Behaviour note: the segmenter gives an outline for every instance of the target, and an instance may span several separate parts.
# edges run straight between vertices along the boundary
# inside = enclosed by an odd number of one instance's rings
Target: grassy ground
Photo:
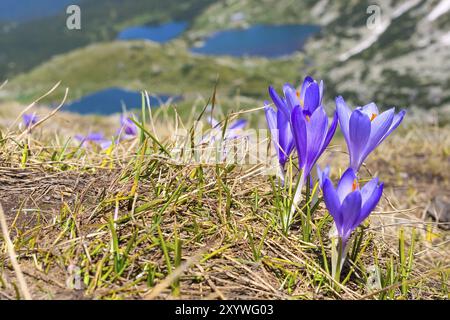
[[[378,175],[386,184],[384,195],[376,211],[356,234],[361,240],[359,250],[350,251],[350,259],[344,270],[341,285],[335,284],[329,275],[330,242],[328,236],[333,221],[321,203],[309,224],[300,211],[291,230],[285,234],[280,227],[280,203],[291,196],[274,184],[271,176],[262,175],[259,166],[224,164],[213,165],[189,163],[179,164],[170,156],[173,145],[169,135],[183,126],[162,109],[153,115],[156,131],[147,115],[141,125],[147,130],[136,139],[124,142],[106,152],[91,148],[83,148],[68,139],[77,132],[107,127],[112,132],[118,118],[95,119],[60,113],[27,133],[11,124],[17,113],[17,106],[9,105],[2,116],[0,171],[1,202],[9,237],[3,229],[0,245],[0,294],[3,299],[24,298],[27,291],[33,299],[226,299],[448,299],[450,263],[449,234],[423,215],[432,197],[450,194],[450,128],[406,123],[369,158],[363,175]],[[336,136],[321,163],[333,162],[333,178],[346,168],[347,160],[343,138]],[[261,109],[244,115],[258,117],[253,126],[264,126]],[[17,254],[17,266],[11,258],[12,250]],[[43,117],[46,109],[37,109]]]

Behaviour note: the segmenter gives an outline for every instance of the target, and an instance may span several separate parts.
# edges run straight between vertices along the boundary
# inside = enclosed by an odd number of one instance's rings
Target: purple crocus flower
[[[336,105],[341,129],[345,138],[350,156],[350,166],[355,172],[359,171],[360,167],[369,154],[395,130],[401,123],[406,112],[405,110],[401,110],[397,115],[394,107],[380,114],[375,102],[362,107],[358,107],[353,111],[348,107],[343,98],[339,96],[336,99]]]
[[[239,132],[240,131],[244,129],[247,124],[247,120],[243,119],[239,119],[231,123],[227,129],[227,131],[225,134],[225,139],[235,139],[240,137]]]
[[[340,180],[336,189],[330,179],[326,177],[323,183],[323,197],[327,208],[334,220],[339,237],[342,242],[342,250],[344,250],[348,240],[353,230],[357,228],[369,215],[376,206],[381,197],[383,189],[383,183],[378,184],[378,178],[372,179],[361,188],[354,170],[350,168],[345,171]]]
[[[93,143],[99,145],[102,149],[106,149],[112,144],[111,140],[105,138],[103,134],[101,133],[89,133],[88,135],[84,136],[79,134],[74,137],[76,140],[80,141],[82,147],[86,147],[90,144],[88,143]]]
[[[34,114],[23,114],[22,119],[23,117],[23,121],[25,128],[29,128],[36,123],[37,123],[38,119],[37,115],[33,113]]]
[[[243,130],[247,124],[248,121],[244,119],[239,119],[230,123],[227,128],[225,133],[224,140],[228,140],[235,139],[240,137],[239,132]],[[216,134],[220,134],[222,130],[219,130],[220,122],[215,119],[212,117],[208,117],[208,121],[212,127]]]
[[[270,107],[268,102],[265,102],[265,113],[268,126],[271,133],[272,139],[273,142],[277,151],[279,163],[282,170],[284,171],[285,164],[287,160],[292,152],[294,147],[294,142],[292,132],[290,126],[290,110],[287,106],[284,99],[279,104],[275,103],[277,106],[277,111]]]
[[[322,103],[323,93],[323,83],[322,79],[318,84],[312,77],[308,76],[304,80],[302,86],[300,90],[295,92],[298,99],[299,99],[300,105],[304,107],[305,111],[309,111],[310,116],[314,110]],[[293,104],[291,99],[291,107],[293,108],[297,103]]]
[[[120,140],[127,140],[135,138],[138,134],[138,129],[136,125],[131,119],[131,118],[124,115],[121,115],[120,119],[121,127],[118,132],[118,135],[121,135]]]
[[[231,122],[226,129],[224,137],[224,141],[236,139],[241,137],[240,131],[244,129],[248,121],[244,119],[238,119],[238,120]],[[208,117],[208,123],[212,126],[212,131],[206,135],[202,139],[201,144],[208,142],[211,144],[215,142],[217,137],[221,137],[222,131],[220,128],[220,124],[217,120],[212,117]]]
[[[280,97],[272,86],[269,87],[269,94],[277,110],[276,111],[270,107],[268,102],[265,102],[265,110],[266,118],[271,135],[278,153],[278,157],[281,169],[283,170],[286,162],[293,150],[295,145],[290,123],[291,119],[291,113],[296,106],[306,106],[306,112],[310,115],[321,104],[323,92],[323,82],[317,83],[312,77],[307,76],[304,80],[300,90],[296,90],[289,84],[285,84],[283,87],[284,98]]]
[[[293,108],[291,119],[291,126],[299,159],[299,167],[303,170],[302,174],[305,180],[310,173],[313,167],[330,142],[336,130],[338,119],[336,111],[333,120],[330,126],[328,126],[328,117],[323,107],[314,105],[318,102],[318,92],[315,96],[309,94],[307,88],[304,106],[298,105]]]

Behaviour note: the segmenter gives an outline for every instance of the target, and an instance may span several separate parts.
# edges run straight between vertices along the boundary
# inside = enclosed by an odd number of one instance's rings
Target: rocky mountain
[[[421,0],[333,1],[329,0],[311,1],[275,1],[265,0],[261,1],[249,0],[230,0],[219,2],[209,7],[204,14],[197,18],[190,33],[193,41],[206,33],[222,29],[230,25],[243,27],[257,23],[309,23],[322,25],[321,35],[310,41],[305,48],[305,55],[311,63],[308,69],[319,77],[327,79],[328,88],[334,94],[344,94],[360,104],[370,100],[382,101],[383,105],[412,106],[426,109],[450,104],[450,0]],[[234,19],[238,14],[241,19]]]

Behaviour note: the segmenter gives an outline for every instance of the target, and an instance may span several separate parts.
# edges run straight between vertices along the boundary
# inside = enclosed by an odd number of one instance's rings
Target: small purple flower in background
[[[247,124],[247,120],[243,119],[238,119],[230,124],[227,129],[225,135],[225,139],[235,139],[240,137],[240,131],[242,131],[245,127]]]
[[[241,132],[246,126],[248,121],[244,119],[238,119],[238,120],[231,122],[228,126],[225,132],[224,140],[231,140],[236,139],[241,137]],[[212,131],[203,137],[201,143],[208,143],[213,144],[217,139],[222,137],[222,132],[219,121],[218,121],[212,117],[208,117],[207,121],[212,126]]]
[[[37,123],[38,119],[37,115],[33,113],[34,114],[23,114],[22,119],[23,117],[23,121],[25,128],[29,128],[33,125]]]
[[[79,134],[74,137],[76,140],[80,142],[82,147],[86,147],[91,143],[98,145],[103,150],[108,148],[111,146],[112,142],[111,140],[106,139],[102,133],[91,133],[85,136]]]
[[[240,136],[239,132],[243,130],[247,124],[248,121],[244,119],[239,119],[230,123],[227,127],[226,132],[225,130],[224,140],[229,140],[239,138]],[[220,125],[219,121],[218,121],[212,117],[208,117],[208,122],[211,126],[214,132],[212,136],[214,142],[214,139],[215,135],[221,135],[222,132],[219,127]]]
[[[378,203],[382,195],[383,189],[383,183],[378,184],[378,178],[374,178],[368,182],[361,188],[354,170],[350,168],[345,171],[340,180],[336,189],[331,181],[328,177],[324,179],[323,186],[323,195],[326,206],[331,216],[333,217],[339,237],[342,242],[342,248],[345,248],[352,231],[356,229],[369,215],[374,209]]]
[[[336,97],[336,105],[341,129],[345,138],[350,156],[350,167],[357,172],[362,164],[369,154],[395,130],[401,123],[406,112],[405,110],[401,110],[397,115],[394,107],[380,114],[375,103],[371,103],[362,107],[358,107],[352,111],[347,105],[342,97]]]
[[[118,132],[119,137],[120,136],[119,140],[127,140],[135,138],[138,134],[138,129],[136,125],[131,119],[131,118],[124,115],[121,115],[120,119],[121,127]]]
[[[220,152],[221,154],[220,161],[224,161],[227,159],[228,155],[233,148],[233,140],[248,138],[242,132],[249,121],[243,119],[239,119],[234,121],[229,124],[224,133],[220,126],[220,122],[210,116],[206,119],[213,129],[201,138],[200,144],[202,145],[206,144],[206,146],[212,150],[217,150],[213,148],[220,147]],[[213,146],[219,141],[219,146]]]

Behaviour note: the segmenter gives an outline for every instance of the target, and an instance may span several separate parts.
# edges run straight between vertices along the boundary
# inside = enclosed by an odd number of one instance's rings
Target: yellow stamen
[[[357,188],[358,190],[359,184],[358,186],[358,182],[355,178],[352,185],[352,192],[356,190]]]
[[[371,121],[373,121],[377,116],[377,114],[372,113],[370,120]]]
[[[308,122],[310,122],[310,116],[306,115],[305,117]]]
[[[298,90],[296,90],[296,95],[299,99],[300,97],[300,91]]]

